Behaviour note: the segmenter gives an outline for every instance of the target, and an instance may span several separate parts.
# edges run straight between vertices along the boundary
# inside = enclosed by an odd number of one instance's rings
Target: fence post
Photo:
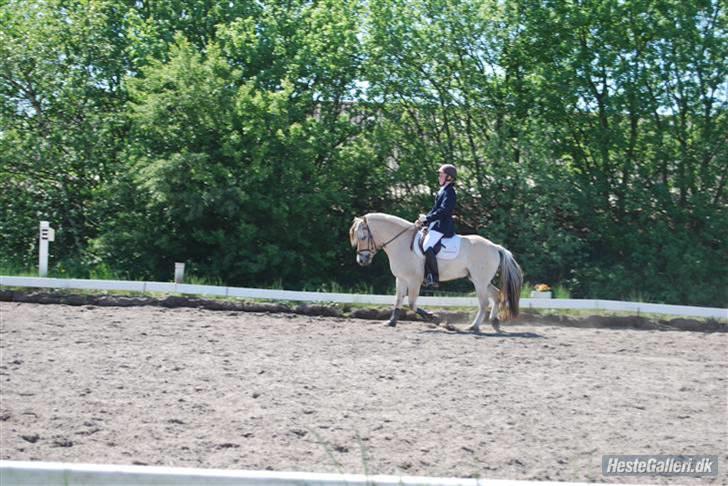
[[[175,264],[175,270],[174,279],[176,284],[180,284],[183,283],[184,277],[184,275],[185,263],[181,263],[177,262]]]

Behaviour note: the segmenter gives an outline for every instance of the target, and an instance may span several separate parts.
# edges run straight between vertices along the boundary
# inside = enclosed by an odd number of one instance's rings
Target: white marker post
[[[185,263],[176,262],[175,265],[175,270],[174,279],[176,284],[182,284],[184,280],[184,277]]]
[[[54,241],[54,235],[55,237],[54,229],[50,228],[48,221],[41,221],[40,224],[39,249],[39,277],[46,277],[48,272],[48,243]]]

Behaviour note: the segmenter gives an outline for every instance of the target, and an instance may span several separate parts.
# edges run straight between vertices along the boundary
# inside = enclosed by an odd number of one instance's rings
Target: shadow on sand
[[[538,339],[546,338],[543,335],[532,332],[509,332],[501,330],[500,332],[487,332],[481,331],[477,333],[452,326],[446,327],[442,327],[432,328],[420,331],[425,334],[438,334],[457,335],[468,336],[476,338],[515,338]]]

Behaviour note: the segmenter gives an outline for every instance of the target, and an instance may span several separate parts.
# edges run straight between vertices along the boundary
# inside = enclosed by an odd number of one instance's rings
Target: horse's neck
[[[406,239],[402,234],[405,230],[409,228],[410,224],[403,220],[378,213],[369,216],[370,224],[373,223],[376,225],[376,230],[372,224],[372,228],[375,232],[376,243],[380,246],[386,244],[385,251],[391,247],[399,246]]]

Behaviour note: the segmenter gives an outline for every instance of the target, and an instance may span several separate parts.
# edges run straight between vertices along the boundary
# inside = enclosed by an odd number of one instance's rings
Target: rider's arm
[[[428,224],[440,219],[445,216],[452,216],[456,205],[455,192],[445,191],[443,199],[441,204],[436,208],[431,211],[427,216],[427,222]]]

